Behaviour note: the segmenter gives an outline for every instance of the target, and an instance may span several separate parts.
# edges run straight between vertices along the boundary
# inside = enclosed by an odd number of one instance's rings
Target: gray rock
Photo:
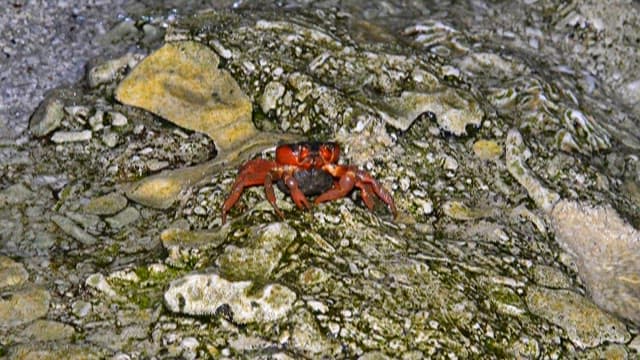
[[[634,350],[636,353],[640,353],[640,335],[636,335],[633,339],[628,345],[630,349]]]
[[[77,300],[79,301],[74,302],[71,307],[72,311],[73,314],[80,318],[84,317],[90,313],[92,307],[91,303],[81,300]]]
[[[266,85],[262,96],[260,100],[260,105],[264,113],[266,113],[275,108],[279,99],[284,95],[285,89],[284,85],[279,82],[275,81],[271,81]]]
[[[78,142],[91,140],[92,136],[92,132],[89,130],[82,131],[58,131],[51,136],[51,140],[55,143]]]
[[[7,288],[2,291],[0,297],[0,327],[5,326],[15,326],[30,322],[46,315],[49,309],[50,295],[47,291],[41,288],[29,284],[14,288]]]
[[[127,125],[128,123],[128,119],[122,114],[118,112],[109,112],[108,115],[109,121],[110,119],[111,126],[118,127],[122,127]]]
[[[224,313],[228,311],[233,321],[242,324],[271,322],[282,318],[288,314],[291,309],[296,298],[296,294],[286,287],[278,284],[271,284],[264,286],[261,291],[250,291],[253,285],[250,281],[231,282],[215,274],[193,274],[173,281],[164,295],[165,303],[170,311],[192,315],[212,315],[220,312]]]
[[[61,230],[71,237],[85,245],[92,245],[96,243],[97,239],[78,226],[73,221],[66,217],[59,215],[52,215],[51,219]]]
[[[89,116],[89,114],[91,109],[89,107],[85,106],[68,106],[64,108],[64,109],[67,114],[71,116],[79,122],[83,123]]]
[[[101,292],[110,297],[115,297],[118,295],[115,291],[107,281],[104,275],[96,273],[91,275],[86,279],[85,284],[88,286],[100,291]]]
[[[28,278],[28,273],[23,265],[10,259],[10,258],[4,256],[0,256],[0,289],[7,287],[19,285],[25,282]]]
[[[101,139],[103,143],[106,147],[112,148],[116,146],[118,144],[119,138],[118,134],[114,132],[110,131],[105,131],[102,136]]]
[[[459,201],[451,200],[453,201],[448,201],[442,205],[443,213],[452,218],[457,220],[461,220],[465,221],[479,219],[491,215],[489,211],[478,208],[479,209],[474,209],[470,208],[463,203]]]
[[[245,247],[239,247],[235,245],[230,245],[226,247],[224,252],[217,260],[217,264],[220,268],[221,274],[229,279],[236,280],[267,279],[278,264],[284,252],[295,238],[297,234],[296,230],[284,222],[262,225],[251,228],[249,236]]]
[[[599,309],[596,305],[585,298],[569,290],[554,290],[537,287],[530,287],[526,297],[526,302],[529,309],[534,315],[541,317],[565,330],[567,335],[574,345],[582,349],[598,346],[606,342],[624,343],[630,340],[630,336],[624,324],[612,316]]]
[[[69,339],[74,336],[75,332],[74,328],[66,324],[54,321],[44,320],[37,320],[21,331],[20,338],[25,341],[31,341],[40,342],[53,341],[65,339]]]
[[[29,190],[24,184],[18,183],[0,191],[0,206],[9,205],[13,205],[24,204],[28,200],[33,198],[34,194],[31,190]]]
[[[91,214],[80,212],[76,212],[66,211],[64,215],[87,231],[94,233],[98,233],[103,230],[104,224],[99,216]]]
[[[187,229],[177,228],[171,228],[164,230],[161,234],[161,240],[164,247],[169,250],[173,248],[186,249],[198,249],[203,250],[209,248],[215,248],[223,244],[229,231],[229,227],[221,227],[221,228],[208,231],[192,231]]]
[[[128,326],[125,326],[117,330],[114,328],[108,327],[97,329],[88,334],[87,339],[89,342],[95,344],[113,351],[123,350],[128,348],[128,344],[132,342],[137,342],[149,337],[148,330],[144,326],[136,325],[132,325]]]
[[[359,357],[358,356],[358,360],[390,360],[391,358],[382,352],[378,351],[372,351],[366,353]]]
[[[306,354],[311,358],[318,358],[320,354],[331,355],[335,350],[335,349],[332,343],[322,332],[319,328],[313,316],[308,311],[300,310],[291,317],[295,320],[295,325],[291,333],[290,346],[298,351]]]
[[[112,192],[112,193],[91,199],[85,207],[85,211],[91,214],[102,215],[110,215],[115,214],[122,210],[126,207],[127,203],[127,199],[122,195],[116,192]]]
[[[94,132],[100,130],[104,128],[104,112],[101,110],[97,110],[94,115],[89,118],[88,121],[91,128]]]
[[[167,161],[161,161],[156,159],[152,159],[145,163],[146,164],[149,170],[149,171],[154,172],[161,170],[168,167],[171,164]]]
[[[196,338],[192,337],[186,337],[180,342],[181,354],[182,358],[188,360],[192,360],[197,358],[197,350],[200,344]]]
[[[595,303],[611,312],[640,324],[640,295],[638,285],[640,281],[640,232],[628,223],[610,206],[594,206],[566,200],[562,200],[555,207],[550,215],[559,245],[566,251],[573,256],[578,268],[580,276],[585,283]]]
[[[480,127],[484,114],[478,103],[473,100],[467,99],[463,96],[461,91],[450,89],[430,93],[404,92],[399,97],[387,98],[385,101],[389,107],[380,109],[380,114],[387,123],[405,132],[420,115],[426,112],[433,112],[436,116],[436,120],[440,129],[458,136],[465,135],[467,126]]]
[[[549,288],[571,288],[571,282],[567,275],[563,273],[559,270],[550,266],[541,265],[537,265],[532,268],[532,273],[534,281],[539,285]]]
[[[140,217],[139,211],[134,208],[130,206],[125,209],[114,216],[104,219],[113,229],[118,229],[131,224],[137,221]]]
[[[62,101],[57,98],[54,94],[50,94],[38,107],[30,119],[29,128],[32,134],[37,137],[41,137],[47,135],[59,127],[64,117],[64,105]]]
[[[132,53],[128,53],[119,58],[107,61],[89,69],[87,76],[87,81],[91,87],[95,87],[113,81],[128,68],[133,68],[140,60],[140,56]]]
[[[557,193],[545,187],[541,182],[527,167],[525,163],[530,153],[524,144],[521,134],[516,130],[511,130],[508,134],[506,144],[506,156],[507,168],[509,172],[527,191],[530,197],[536,204],[540,208],[546,211],[550,211],[560,198]]]
[[[275,345],[275,344],[262,338],[250,336],[241,335],[234,339],[229,342],[229,347],[236,352],[240,353],[244,352],[255,351],[259,349],[266,349]]]
[[[161,40],[164,33],[163,29],[159,27],[149,24],[145,24],[142,28],[144,35],[142,42],[143,44],[148,45]]]
[[[85,344],[80,345],[63,341],[51,342],[28,343],[17,345],[12,347],[9,352],[9,358],[13,359],[54,360],[58,360],[62,359],[69,360],[93,360],[104,359],[108,356],[104,350]]]

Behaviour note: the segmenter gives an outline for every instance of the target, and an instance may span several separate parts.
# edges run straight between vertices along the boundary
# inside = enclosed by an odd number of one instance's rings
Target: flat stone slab
[[[218,56],[209,48],[199,43],[190,41],[168,43],[139,63],[119,85],[116,91],[116,97],[120,102],[145,109],[179,126],[206,134],[212,139],[219,150],[231,149],[238,142],[255,135],[257,131],[252,122],[252,102],[242,91],[236,82],[226,70],[218,69],[219,61]]]

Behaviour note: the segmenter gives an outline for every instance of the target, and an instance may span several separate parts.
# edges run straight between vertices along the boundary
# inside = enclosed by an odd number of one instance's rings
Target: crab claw
[[[393,198],[390,193],[375,180],[371,175],[364,171],[350,166],[344,166],[337,165],[328,167],[327,170],[335,176],[339,177],[339,181],[335,184],[333,188],[318,196],[315,200],[316,204],[344,197],[355,187],[361,189],[361,197],[368,208],[372,210],[375,205],[371,196],[373,193],[384,202],[395,217],[397,217],[397,210]]]

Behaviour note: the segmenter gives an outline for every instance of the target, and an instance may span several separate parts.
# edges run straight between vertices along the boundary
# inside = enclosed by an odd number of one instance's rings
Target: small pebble
[[[92,305],[86,301],[80,300],[75,302],[72,305],[72,313],[78,317],[81,318],[87,316],[91,310]]]
[[[92,132],[89,130],[85,130],[83,131],[59,131],[55,132],[51,139],[55,143],[77,142],[84,141],[89,141],[92,137]]]
[[[111,121],[111,125],[115,127],[120,127],[125,126],[129,123],[128,122],[127,118],[122,114],[118,112],[110,112],[109,114]]]
[[[129,207],[112,217],[105,219],[105,220],[111,227],[116,229],[121,228],[132,223],[138,220],[141,214],[133,207]]]
[[[115,147],[118,143],[119,139],[119,137],[116,133],[109,131],[103,134],[101,139],[104,145],[110,148],[111,148]]]
[[[104,112],[101,110],[97,110],[95,114],[89,118],[89,124],[91,127],[93,131],[98,131],[104,128],[103,119],[104,121]]]

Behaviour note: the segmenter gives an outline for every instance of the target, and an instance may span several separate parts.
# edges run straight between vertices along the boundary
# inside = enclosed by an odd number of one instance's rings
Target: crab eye
[[[328,143],[321,145],[320,150],[320,154],[323,160],[327,163],[333,163],[337,161],[339,156],[339,147],[337,143]]]
[[[299,146],[298,155],[298,160],[299,162],[303,162],[309,155],[309,148],[306,146],[301,146],[303,145]]]

